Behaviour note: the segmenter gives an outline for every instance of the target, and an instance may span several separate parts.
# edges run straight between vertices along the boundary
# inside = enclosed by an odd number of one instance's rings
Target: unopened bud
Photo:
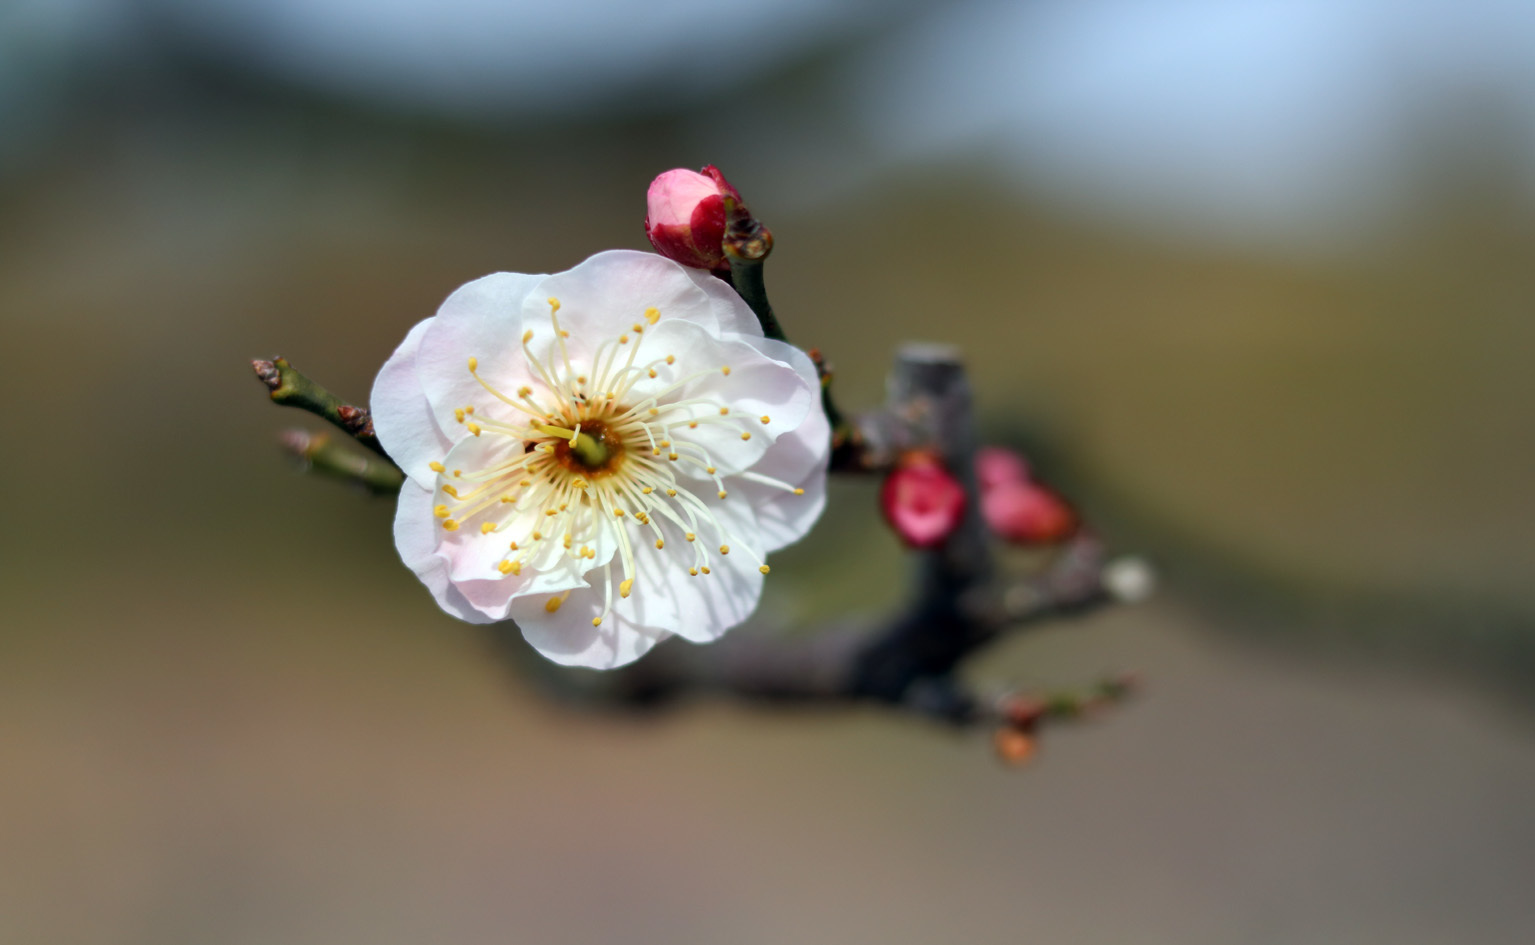
[[[681,169],[668,170],[654,179],[648,191],[645,227],[648,238],[658,253],[683,265],[694,268],[726,271],[730,268],[722,247],[726,229],[724,196],[729,195],[739,201],[740,196],[713,165],[704,168],[702,173]]]
[[[984,491],[982,498],[982,511],[988,525],[995,534],[1009,541],[1027,544],[1041,544],[1058,542],[1070,536],[1077,527],[1076,515],[1066,502],[1049,489],[1035,482],[1024,480],[1000,484]]]
[[[1015,451],[999,447],[984,447],[977,452],[975,459],[978,484],[983,490],[1009,483],[1026,481],[1030,474],[1029,465],[1023,456]]]
[[[1049,707],[1046,702],[1036,697],[1014,694],[1001,699],[998,707],[1000,713],[1010,727],[1025,732],[1031,732],[1048,712]]]
[[[903,458],[902,463],[886,478],[880,493],[881,508],[887,521],[905,543],[913,548],[933,548],[941,545],[958,526],[963,518],[966,502],[965,490],[958,481],[935,457],[925,453],[915,453]]]
[[[1034,756],[1037,747],[1036,739],[1027,732],[1008,726],[1002,726],[997,729],[994,735],[994,747],[998,757],[1003,763],[1016,766],[1027,762]]]

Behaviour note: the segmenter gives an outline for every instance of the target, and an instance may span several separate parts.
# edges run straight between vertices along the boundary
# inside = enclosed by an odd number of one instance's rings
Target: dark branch
[[[1110,585],[1100,543],[1085,534],[1063,548],[1045,574],[969,587],[970,594],[935,602],[922,592],[911,607],[884,623],[846,621],[806,629],[791,636],[741,630],[705,647],[671,643],[615,675],[616,687],[609,693],[620,704],[657,705],[704,693],[782,704],[821,705],[876,703],[950,724],[998,722],[997,708],[965,691],[956,678],[955,669],[994,640],[1050,619],[1083,614],[1123,598]],[[924,608],[942,616],[932,623],[921,619]],[[520,637],[508,644],[522,648]]]

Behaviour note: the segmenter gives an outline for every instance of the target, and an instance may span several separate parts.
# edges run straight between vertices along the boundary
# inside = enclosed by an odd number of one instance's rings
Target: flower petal
[[[671,634],[664,630],[642,627],[610,617],[599,626],[593,626],[592,620],[601,614],[603,607],[602,589],[582,588],[571,592],[553,611],[548,609],[549,602],[559,597],[555,595],[522,598],[512,603],[510,615],[517,623],[528,643],[549,659],[559,664],[597,669],[612,669],[634,661]]]
[[[454,408],[495,401],[468,370],[467,362],[470,357],[478,358],[480,377],[510,397],[518,387],[534,378],[520,350],[523,301],[542,276],[511,273],[496,273],[463,285],[444,301],[420,342],[417,359],[420,382],[439,428],[453,441],[463,436],[463,429],[456,420]]]
[[[705,270],[682,267],[685,274],[709,296],[711,311],[717,322],[719,332],[723,337],[733,333],[752,338],[763,338],[763,332],[760,323],[749,307],[729,283]]]
[[[647,308],[656,308],[662,318],[681,312],[714,335],[755,321],[749,311],[732,290],[710,286],[706,280],[719,281],[708,274],[692,270],[656,254],[627,250],[612,250],[594,255],[568,271],[544,277],[524,301],[524,320],[532,328],[549,325],[549,297],[557,298],[561,304],[558,314],[562,327],[570,333],[571,355],[589,356],[599,343],[613,339],[637,323],[649,329],[644,319]]]
[[[718,543],[731,545],[731,553],[722,556],[712,544],[707,549],[708,574],[691,575],[692,549],[687,543],[668,544],[679,552],[670,556],[648,555],[636,560],[637,575],[635,593],[649,609],[641,614],[695,643],[711,642],[750,617],[760,601],[764,580],[760,567],[763,554],[753,510],[746,502],[734,499],[723,502],[709,502],[711,512],[727,530],[727,539]],[[699,535],[699,540],[719,541],[719,535]]]
[[[730,494],[740,493],[742,499],[753,507],[766,553],[788,546],[806,535],[821,515],[826,503],[826,469],[830,453],[830,425],[824,413],[818,410],[812,412],[799,427],[779,437],[749,472],[773,478],[804,491],[797,495],[778,486],[751,481],[742,477],[734,477],[727,482]]]
[[[426,486],[435,478],[428,464],[444,455],[451,446],[451,441],[438,427],[420,382],[417,361],[419,344],[433,320],[427,319],[416,324],[379,372],[370,395],[370,405],[375,432],[391,459],[415,482]]]
[[[504,610],[497,615],[493,602],[487,611],[469,599],[448,577],[447,562],[436,554],[437,533],[436,522],[431,513],[431,492],[407,481],[402,487],[394,524],[395,541],[403,561],[427,587],[440,607],[449,614],[467,622],[479,624],[494,622],[505,617]]]
[[[776,438],[772,445],[750,471],[802,489],[804,493],[796,495],[779,487],[737,479],[731,481],[730,490],[739,490],[755,510],[767,553],[793,543],[808,533],[823,511],[826,503],[826,470],[830,455],[831,425],[822,409],[814,409],[807,412],[802,422],[792,430]],[[792,367],[819,395],[820,379],[813,362],[803,351],[774,339],[750,339],[751,344],[765,355]]]
[[[697,444],[710,454],[712,464],[727,475],[754,465],[780,431],[794,429],[817,404],[818,389],[804,379],[792,365],[765,356],[753,343],[764,339],[716,338],[688,320],[663,318],[646,339],[647,355],[657,353],[675,356],[676,364],[657,369],[657,379],[643,378],[635,382],[629,400],[639,402],[650,396],[658,397],[665,421],[672,422],[677,439]],[[665,404],[699,403],[666,411]],[[759,422],[764,414],[773,419],[767,426]],[[699,420],[700,426],[690,429],[687,420]],[[720,406],[729,409],[727,414],[719,414]]]

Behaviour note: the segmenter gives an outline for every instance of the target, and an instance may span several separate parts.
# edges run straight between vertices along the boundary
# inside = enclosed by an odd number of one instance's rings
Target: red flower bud
[[[909,455],[884,481],[880,495],[881,507],[886,520],[907,545],[917,548],[932,548],[941,545],[960,523],[964,513],[966,497],[963,487],[933,456],[923,453]]]
[[[1030,473],[1028,463],[1022,455],[1014,451],[999,447],[983,447],[976,454],[976,472],[979,485],[983,491],[992,487],[1012,482],[1020,482],[1028,480]]]
[[[704,168],[702,173],[681,169],[668,170],[654,179],[647,193],[646,235],[658,253],[683,265],[695,268],[728,271],[729,266],[722,249],[726,226],[724,195],[740,201],[740,196],[713,165]]]
[[[1032,544],[1057,542],[1071,535],[1077,527],[1076,515],[1066,502],[1046,487],[1028,480],[1003,483],[984,490],[982,497],[982,512],[990,528],[999,536],[1010,541]]]

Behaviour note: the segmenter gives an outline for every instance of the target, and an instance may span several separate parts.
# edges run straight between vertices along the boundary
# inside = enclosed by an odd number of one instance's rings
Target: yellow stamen
[[[654,307],[648,307],[643,313],[646,320],[653,325],[657,322],[660,316],[659,310]]]
[[[482,523],[481,534],[489,534],[496,530],[496,525],[491,522]]]
[[[633,579],[628,579],[621,582],[619,589],[621,598],[626,598],[630,596],[633,583]]]
[[[434,514],[436,517],[445,519],[449,517],[450,513],[448,507],[442,503],[434,507]]]
[[[763,565],[759,567],[759,572],[765,575],[770,573],[770,569],[768,565]]]
[[[433,461],[429,465],[430,469],[437,473],[444,473],[446,468],[442,463]]]
[[[451,518],[449,519],[445,519],[442,524],[445,530],[450,531],[456,531],[459,527],[459,523]]]

